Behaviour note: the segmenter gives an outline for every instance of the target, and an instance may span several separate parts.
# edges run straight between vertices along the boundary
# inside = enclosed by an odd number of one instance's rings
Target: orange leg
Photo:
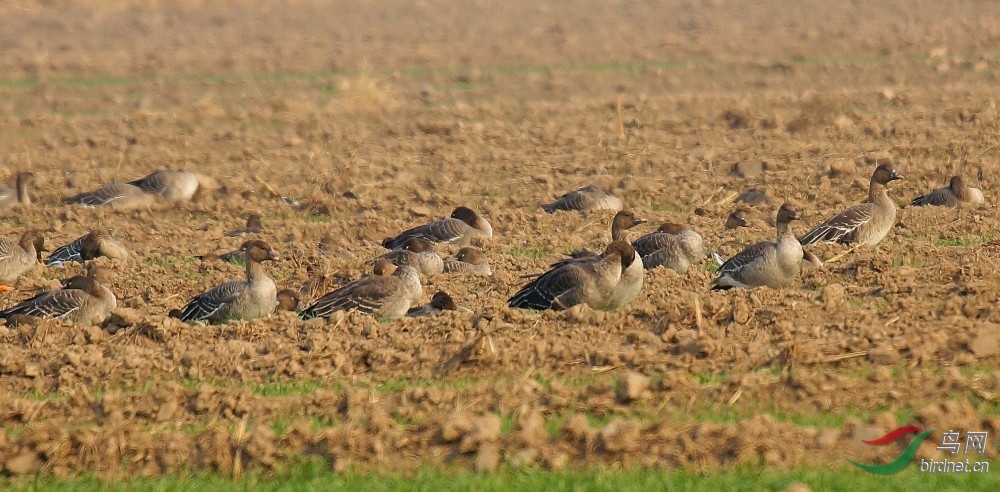
[[[0,284],[0,292],[4,292],[11,291],[15,290],[13,286],[9,286]]]

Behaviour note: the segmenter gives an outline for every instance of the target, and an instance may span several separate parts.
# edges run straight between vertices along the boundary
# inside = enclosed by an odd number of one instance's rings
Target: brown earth
[[[26,1],[0,7],[0,179],[26,169],[37,172],[36,206],[3,213],[1,233],[13,236],[30,227],[50,229],[49,244],[61,245],[95,227],[109,227],[134,253],[115,286],[122,307],[105,327],[77,327],[51,322],[0,329],[0,467],[7,475],[96,473],[110,478],[191,470],[272,470],[302,455],[321,456],[335,469],[412,469],[424,466],[651,466],[706,471],[752,462],[781,468],[891,459],[902,449],[859,444],[900,425],[990,432],[988,458],[995,459],[1000,421],[1000,312],[997,308],[998,222],[992,185],[996,181],[1000,6],[994,2],[807,2],[681,1],[657,2],[266,2],[172,1],[134,3]],[[543,214],[539,205],[564,192],[590,183],[614,192],[651,225],[671,218],[689,224],[724,253],[773,235],[773,209],[747,207],[754,227],[734,232],[722,228],[737,193],[754,186],[807,212],[800,230],[863,198],[871,170],[879,159],[891,160],[907,177],[890,188],[900,206],[959,172],[984,189],[988,205],[976,210],[902,208],[897,229],[876,248],[855,251],[783,290],[709,292],[710,268],[649,272],[641,296],[620,313],[517,311],[504,305],[523,280],[576,247],[600,248],[607,240],[608,212]],[[207,327],[185,325],[165,316],[199,291],[242,274],[236,265],[198,262],[193,255],[231,250],[244,239],[223,236],[252,212],[262,213],[266,239],[287,259],[269,267],[279,285],[300,290],[307,301],[364,272],[384,236],[449,212],[459,204],[482,211],[496,229],[487,250],[496,275],[490,278],[437,276],[425,285],[425,298],[442,288],[475,312],[385,323],[353,314],[331,322],[298,320],[288,313],[262,320]],[[197,169],[219,184],[191,203],[131,213],[62,206],[59,199],[116,179],[133,179],[159,167]],[[38,267],[0,301],[5,308],[79,269]],[[831,244],[813,249],[827,260],[845,249]],[[930,439],[917,456],[942,458]],[[272,195],[272,190],[305,204],[296,210]],[[334,237],[331,255],[316,248],[323,236]]]

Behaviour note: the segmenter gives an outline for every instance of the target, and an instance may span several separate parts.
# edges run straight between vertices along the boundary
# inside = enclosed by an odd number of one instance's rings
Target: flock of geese
[[[617,210],[611,224],[611,241],[601,253],[578,250],[531,279],[507,300],[510,307],[540,310],[560,310],[583,304],[598,310],[618,310],[637,297],[642,288],[645,270],[664,266],[683,274],[710,254],[697,232],[679,224],[666,222],[650,233],[629,242],[626,230],[646,222],[624,208],[621,199],[589,186],[569,192],[541,208],[546,212],[594,210]],[[303,318],[328,318],[341,311],[356,310],[388,320],[460,309],[446,292],[437,292],[428,304],[420,305],[424,293],[421,278],[440,274],[493,275],[485,254],[475,245],[493,237],[492,225],[476,211],[462,205],[448,217],[408,229],[381,242],[388,251],[374,261],[372,272],[329,292],[298,313]],[[794,283],[805,261],[819,261],[802,247],[821,242],[876,246],[893,228],[898,210],[887,192],[887,184],[903,178],[890,164],[880,164],[871,176],[867,201],[839,212],[798,238],[790,226],[801,214],[787,202],[776,211],[776,239],[751,245],[725,261],[713,254],[719,267],[710,289],[784,287]],[[27,230],[16,240],[0,236],[0,291],[12,291],[18,278],[42,262],[49,266],[73,262],[88,264],[87,273],[67,279],[61,289],[43,291],[0,312],[0,317],[13,324],[41,318],[58,318],[81,324],[102,323],[118,305],[110,287],[115,271],[89,262],[98,257],[127,260],[129,251],[119,240],[100,230],[91,232],[55,250],[43,261],[44,237],[39,230]],[[172,310],[169,315],[185,322],[219,322],[267,317],[277,309],[298,310],[298,293],[277,288],[263,264],[280,258],[266,242],[257,239],[244,242],[238,251],[227,254],[245,263],[245,278],[225,282],[191,298],[183,308]],[[67,203],[88,207],[106,206],[121,209],[147,207],[157,200],[188,201],[200,190],[200,175],[185,171],[160,170],[135,181],[112,184],[65,199]],[[965,185],[961,177],[955,175],[947,186],[911,200],[912,205],[961,206],[983,203],[982,191]],[[29,172],[17,174],[15,188],[0,187],[0,210],[31,205],[29,186],[35,176]],[[443,243],[458,248],[456,255],[443,259],[434,249]],[[246,228],[236,233],[260,231],[260,217],[251,215]],[[738,211],[729,217],[727,227],[747,226],[745,219]],[[753,189],[740,198],[750,203]]]

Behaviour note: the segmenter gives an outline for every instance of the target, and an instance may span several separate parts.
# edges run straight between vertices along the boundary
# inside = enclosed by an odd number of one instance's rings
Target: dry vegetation
[[[485,470],[504,464],[559,468],[606,464],[710,471],[750,462],[783,468],[880,459],[857,441],[910,422],[929,429],[989,430],[992,460],[1000,427],[1000,312],[997,308],[998,219],[994,213],[998,131],[996,99],[1000,5],[986,1],[939,7],[937,2],[870,2],[843,7],[826,2],[508,2],[262,2],[250,12],[242,2],[17,2],[0,8],[0,179],[29,168],[37,173],[37,206],[0,215],[0,233],[14,236],[27,227],[50,228],[50,244],[62,244],[97,226],[111,229],[134,253],[115,286],[122,308],[105,327],[77,327],[48,322],[32,327],[0,327],[0,466],[5,474],[155,475],[184,470],[270,470],[302,455],[320,455],[336,469],[402,469],[455,464]],[[901,209],[899,226],[878,248],[855,251],[783,291],[707,292],[711,268],[651,272],[641,295],[624,312],[608,314],[576,309],[556,314],[509,310],[503,302],[531,274],[576,247],[599,248],[607,239],[610,214],[543,213],[538,205],[579,185],[594,184],[616,193],[653,225],[671,218],[690,225],[722,251],[773,235],[772,209],[750,209],[751,229],[723,230],[735,194],[751,186],[799,204],[807,225],[862,199],[876,159],[890,159],[907,178],[889,190],[901,205],[959,172],[984,189],[988,204],[979,210]],[[353,314],[328,324],[286,316],[206,328],[181,324],[165,314],[208,286],[241,275],[236,265],[197,262],[194,255],[232,250],[243,238],[224,237],[252,211],[263,215],[264,237],[288,260],[270,267],[279,286],[301,290],[307,301],[362,273],[384,237],[459,206],[475,207],[493,223],[492,278],[435,277],[425,286],[427,296],[442,288],[475,313],[385,323]],[[220,186],[188,205],[128,213],[66,207],[60,198],[115,179],[136,178],[156,168],[188,168],[210,175]],[[0,300],[3,308],[77,270],[39,267]],[[271,192],[301,200],[303,209],[290,208]],[[829,259],[844,248],[826,245],[815,251]],[[329,254],[316,249],[326,235],[336,238]],[[929,440],[918,457],[941,458]]]

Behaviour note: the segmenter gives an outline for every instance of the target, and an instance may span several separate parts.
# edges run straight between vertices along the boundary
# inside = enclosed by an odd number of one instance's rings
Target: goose
[[[474,247],[468,246],[460,249],[454,257],[447,258],[443,262],[443,271],[446,273],[453,273],[491,276],[493,273],[486,256],[482,251]]]
[[[434,295],[429,303],[421,306],[409,309],[406,314],[411,317],[415,317],[438,314],[443,311],[456,311],[460,312],[471,313],[472,311],[466,308],[458,306],[450,295],[443,291],[439,291]]]
[[[279,257],[266,242],[254,240],[246,243],[244,250],[246,261],[245,267],[246,279],[226,282],[192,298],[182,310],[175,310],[170,314],[185,322],[203,321],[222,322],[232,319],[242,319],[246,320],[264,317],[273,313],[277,304],[277,290],[274,282],[267,274],[261,263],[265,261],[276,261]]]
[[[416,237],[424,238],[434,243],[449,243],[460,247],[469,246],[473,238],[491,238],[493,233],[491,225],[480,215],[468,207],[460,206],[455,209],[449,218],[439,220],[407,230],[394,237],[386,238],[381,244],[389,250],[401,248],[409,238]]]
[[[964,181],[961,176],[956,175],[951,178],[948,187],[940,188],[921,196],[916,197],[912,200],[911,204],[915,206],[926,206],[931,205],[936,206],[955,207],[963,204],[976,205],[980,204],[984,202],[984,196],[980,189],[965,185]]]
[[[25,206],[31,206],[31,200],[28,188],[34,180],[34,173],[30,172],[21,172],[16,175],[14,189],[4,186],[0,186],[0,210],[5,210],[13,207],[19,204]]]
[[[158,194],[173,202],[190,200],[199,189],[200,180],[197,174],[187,171],[157,170],[142,178],[127,183],[136,187],[146,193]]]
[[[431,276],[439,274],[444,271],[444,264],[443,260],[434,250],[434,245],[426,239],[419,237],[411,237],[403,244],[402,248],[390,251],[379,257],[387,259],[397,266],[409,265],[415,268],[421,276]]]
[[[356,309],[363,313],[373,315],[381,319],[392,320],[405,316],[412,305],[418,304],[422,294],[422,288],[417,270],[411,266],[407,265],[396,267],[388,260],[383,258],[377,261],[372,274],[364,276],[322,296],[311,306],[301,313],[302,318],[330,317],[334,312]]]
[[[129,254],[127,249],[120,241],[104,231],[93,231],[78,238],[73,241],[54,250],[45,261],[46,265],[52,266],[61,265],[67,262],[75,262],[82,263],[101,256],[124,261],[128,259]]]
[[[225,233],[225,236],[230,237],[239,236],[245,234],[256,234],[262,232],[263,230],[260,214],[250,213],[247,218],[246,225],[242,228],[236,229]]]
[[[601,255],[567,259],[556,263],[546,272],[531,281],[507,300],[510,307],[543,310],[563,310],[579,304],[586,304],[594,309],[613,310],[622,306],[613,304],[612,300],[620,302],[626,297],[620,294],[616,295],[616,290],[624,272],[635,264],[637,256],[631,245],[626,241],[614,241],[609,244]]]
[[[66,281],[62,289],[44,291],[6,310],[0,312],[0,318],[8,320],[21,320],[25,317],[63,319],[79,325],[93,325],[103,323],[117,306],[116,297],[108,287],[114,276],[113,270],[100,267],[93,267],[88,270],[88,274],[75,276]]]
[[[744,227],[749,227],[749,223],[746,219],[744,211],[739,209],[732,212],[727,218],[725,225],[725,229],[730,230],[739,228]]]
[[[155,202],[154,195],[146,193],[140,188],[131,184],[123,183],[112,183],[93,191],[79,194],[64,200],[64,202],[81,205],[87,208],[107,205],[120,210],[125,210],[151,207]]]
[[[746,248],[723,263],[717,271],[718,275],[711,283],[711,290],[727,290],[734,287],[752,289],[762,286],[777,288],[790,285],[799,274],[803,258],[802,246],[796,238],[789,223],[800,218],[800,213],[787,202],[779,208],[776,216],[777,242],[761,241]]]
[[[542,205],[542,209],[548,213],[553,213],[558,210],[574,210],[578,211],[591,210],[611,210],[620,211],[623,207],[623,203],[621,199],[605,192],[593,186],[586,186],[564,194],[560,197],[550,204]]]
[[[888,195],[886,189],[888,183],[904,178],[896,172],[891,164],[881,164],[875,170],[870,181],[868,202],[849,208],[812,229],[799,239],[802,246],[824,241],[846,244],[853,243],[865,244],[871,246],[878,244],[894,226],[897,212],[895,205]]]
[[[40,230],[30,230],[23,233],[18,241],[5,237],[0,237],[0,292],[14,290],[14,284],[20,276],[28,271],[40,261],[42,252],[44,251],[44,238]]]
[[[641,237],[634,242],[633,246],[641,258],[645,269],[651,269],[661,266],[671,269],[681,274],[687,273],[691,265],[702,261],[706,254],[702,236],[694,230],[675,223],[667,223],[661,225],[657,231]]]

